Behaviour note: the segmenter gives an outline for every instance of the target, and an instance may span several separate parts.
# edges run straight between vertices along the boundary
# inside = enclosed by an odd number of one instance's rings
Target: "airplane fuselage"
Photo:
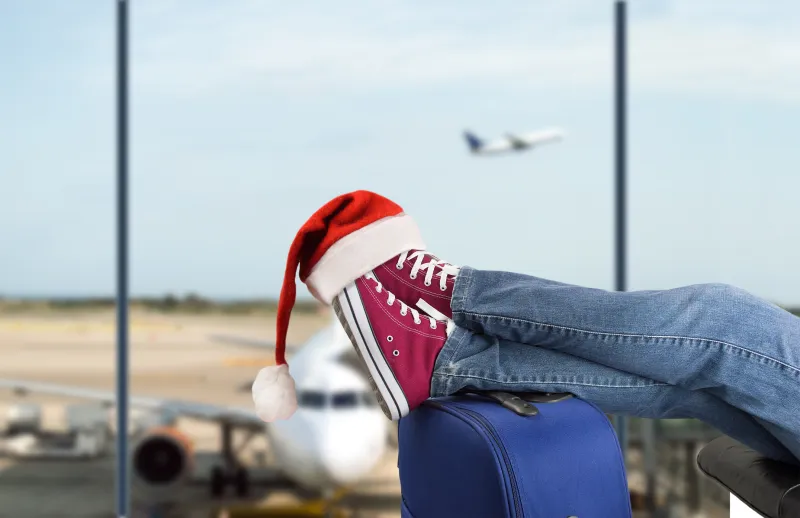
[[[542,144],[558,141],[564,138],[564,132],[558,129],[547,129],[532,133],[517,135],[508,135],[505,137],[488,141],[484,141],[468,132],[465,133],[465,137],[469,146],[471,153],[477,155],[492,155],[529,150]]]
[[[270,423],[266,427],[272,451],[281,470],[297,484],[310,489],[332,489],[353,484],[368,475],[382,458],[385,451],[389,432],[389,422],[381,411],[365,377],[349,366],[309,348],[292,358],[299,406],[291,418]],[[322,334],[329,342],[339,344],[344,352],[353,350],[337,321],[331,335]]]
[[[366,407],[331,412],[327,409],[300,409],[288,420],[275,422],[266,427],[268,437],[278,465],[287,477],[310,489],[324,489],[348,486],[362,479],[372,472],[385,453],[388,433],[388,421],[379,409]]]

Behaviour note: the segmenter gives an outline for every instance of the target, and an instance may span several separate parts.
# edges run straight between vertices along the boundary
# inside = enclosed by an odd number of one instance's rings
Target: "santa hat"
[[[316,299],[329,306],[334,297],[350,283],[396,255],[411,249],[426,249],[415,222],[397,203],[372,192],[361,190],[336,197],[313,214],[300,229],[290,247],[278,307],[275,355],[276,365],[261,369],[252,388],[254,400],[259,417],[266,422],[290,417],[297,407],[294,383],[285,358],[285,345],[290,315],[296,299],[295,280],[299,266],[299,277]]]

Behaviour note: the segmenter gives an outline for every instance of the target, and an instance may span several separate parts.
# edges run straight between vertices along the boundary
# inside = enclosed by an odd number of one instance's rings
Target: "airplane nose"
[[[351,437],[332,437],[326,443],[321,452],[321,465],[331,479],[340,484],[348,484],[356,482],[370,473],[383,455],[387,438],[383,435],[368,438],[351,433]]]
[[[322,462],[323,468],[331,479],[337,483],[344,485],[356,482],[367,475],[372,469],[376,463],[375,460],[378,456],[374,451],[370,451],[363,447],[361,451],[347,451],[343,448],[336,449],[330,448],[324,455]]]

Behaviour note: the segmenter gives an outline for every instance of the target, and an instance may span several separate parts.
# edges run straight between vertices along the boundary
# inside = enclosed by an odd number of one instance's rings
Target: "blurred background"
[[[290,241],[310,213],[335,195],[357,189],[371,189],[397,201],[419,222],[431,251],[456,264],[515,271],[594,288],[614,289],[614,3],[579,0],[540,2],[310,2],[135,0],[130,3],[131,369],[132,417],[133,516],[230,516],[255,503],[272,506],[272,516],[317,512],[331,501],[342,516],[400,516],[394,428],[380,413],[328,314],[302,288],[289,333],[296,352],[329,350],[330,361],[348,371],[301,388],[301,414],[291,426],[266,434],[250,420],[249,382],[273,356],[274,312]],[[109,517],[114,507],[112,455],[114,370],[115,180],[115,3],[110,1],[2,0],[0,4],[0,314],[1,378],[13,379],[0,394],[6,429],[0,463],[0,515],[18,517]],[[628,5],[628,290],[659,289],[706,282],[735,284],[790,310],[800,307],[800,241],[797,237],[800,149],[794,140],[800,129],[800,8],[795,2],[651,0]],[[719,433],[694,420],[651,422],[633,419],[626,456],[633,507],[642,516],[727,516],[728,496],[694,468],[696,451]],[[362,428],[366,431],[352,452],[325,453],[331,427]],[[528,133],[551,129],[563,137],[526,150]]]

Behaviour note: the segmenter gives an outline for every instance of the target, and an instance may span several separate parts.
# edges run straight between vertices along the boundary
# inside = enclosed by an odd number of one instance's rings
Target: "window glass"
[[[326,403],[326,397],[324,393],[313,391],[303,391],[298,393],[298,406],[303,408],[314,409],[321,409],[325,407]]]
[[[359,398],[358,393],[354,392],[341,392],[333,394],[332,399],[332,405],[334,409],[349,409],[358,406]]]

